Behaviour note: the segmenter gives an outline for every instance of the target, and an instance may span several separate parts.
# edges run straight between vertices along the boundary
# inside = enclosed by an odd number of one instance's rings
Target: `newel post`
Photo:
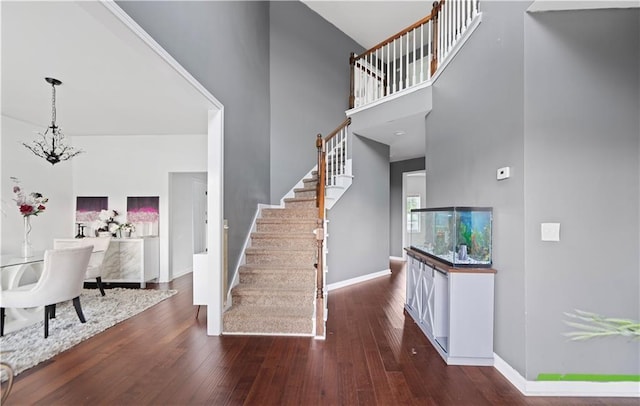
[[[355,73],[355,53],[351,52],[349,61],[350,67],[350,86],[349,103],[349,107],[350,109],[355,107],[355,85],[354,81]]]
[[[326,161],[325,142],[321,134],[317,134],[316,145],[318,156],[316,198],[316,205],[318,209],[317,222],[316,228],[314,232],[316,236],[317,246],[316,284],[316,296],[319,300],[323,298],[323,288],[324,284],[323,279],[324,274],[323,253],[324,234],[325,188],[325,172]]]
[[[438,67],[438,44],[439,40],[438,35],[438,28],[439,20],[440,4],[438,1],[434,1],[433,5],[432,14],[432,57],[430,66],[431,76],[434,75]]]

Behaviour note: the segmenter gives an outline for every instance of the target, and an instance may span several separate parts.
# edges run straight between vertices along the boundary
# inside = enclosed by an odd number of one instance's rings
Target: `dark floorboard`
[[[206,311],[200,311],[199,319],[195,319],[196,307],[192,305],[191,275],[180,277],[170,284],[151,284],[150,288],[162,289],[175,288],[179,293],[142,313],[19,375],[6,405],[355,405],[638,405],[640,400],[629,398],[578,398],[524,397],[493,367],[447,366],[403,309],[404,293],[404,268],[391,266],[395,271],[390,275],[331,292],[329,299],[329,318],[326,341],[309,338],[228,336],[210,337],[206,335]]]

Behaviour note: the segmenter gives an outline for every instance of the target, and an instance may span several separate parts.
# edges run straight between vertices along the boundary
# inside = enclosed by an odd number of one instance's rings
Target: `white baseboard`
[[[498,355],[494,353],[494,367],[522,393],[526,396],[551,396],[590,397],[640,397],[640,382],[601,382],[579,381],[528,381]]]
[[[327,291],[331,291],[337,289],[345,287],[366,281],[376,278],[388,275],[391,273],[390,269],[386,269],[381,271],[369,274],[354,278],[339,282],[334,283],[327,285]]]
[[[194,271],[192,267],[187,267],[189,268],[185,268],[176,272],[173,272],[172,276],[172,280],[185,275]]]

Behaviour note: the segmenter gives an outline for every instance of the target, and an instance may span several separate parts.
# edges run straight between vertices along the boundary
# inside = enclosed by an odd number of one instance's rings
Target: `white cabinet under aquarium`
[[[406,299],[405,308],[448,365],[493,365],[493,321],[494,299],[494,280],[495,270],[488,268],[455,268],[411,249],[406,249],[408,253],[406,287]]]

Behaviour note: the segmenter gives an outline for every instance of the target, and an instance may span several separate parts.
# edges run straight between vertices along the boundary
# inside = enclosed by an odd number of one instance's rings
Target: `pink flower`
[[[19,185],[19,180],[13,176],[12,179],[14,183],[13,190],[15,196],[14,200],[16,203],[22,216],[36,216],[41,212],[45,210],[44,204],[46,204],[48,200],[40,192],[25,193]]]

